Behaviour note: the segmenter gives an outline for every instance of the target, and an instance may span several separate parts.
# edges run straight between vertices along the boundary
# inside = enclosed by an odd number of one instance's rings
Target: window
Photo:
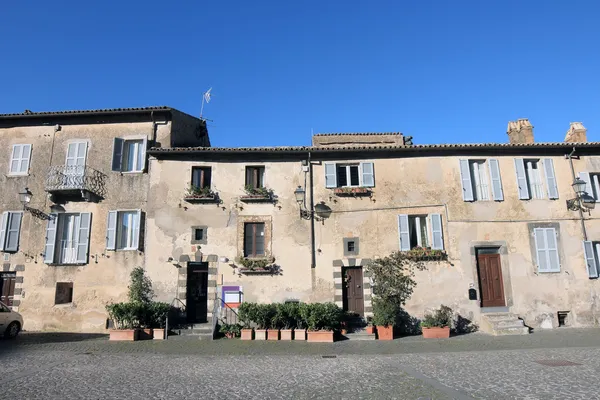
[[[249,187],[253,189],[262,188],[264,187],[264,178],[265,168],[258,166],[251,166],[246,168],[246,179],[245,183],[246,187]]]
[[[536,252],[536,261],[538,268],[538,272],[542,273],[551,272],[560,272],[560,265],[557,241],[557,234],[555,228],[534,228],[534,236]]]
[[[403,214],[398,216],[400,243],[400,251],[407,251],[417,247],[429,247],[433,249],[444,250],[443,242],[442,221],[440,214],[420,215],[407,215]]]
[[[207,227],[205,226],[193,226],[192,229],[192,238],[191,243],[194,244],[206,244],[207,242]]]
[[[30,144],[17,144],[12,146],[11,163],[10,161],[9,174],[12,175],[27,175],[29,169],[31,153],[32,145]]]
[[[200,189],[207,188],[211,188],[211,167],[192,167],[192,187]]]
[[[600,242],[584,241],[583,243],[584,251],[584,255],[589,278],[598,278],[600,274]]]
[[[145,168],[147,142],[147,138],[130,140],[130,139],[115,138],[114,141],[112,167],[112,171],[123,172],[143,172]]]
[[[586,182],[586,187],[585,191],[589,198],[593,198],[596,202],[600,201],[600,173],[580,172],[579,175],[580,179]]]
[[[500,174],[498,159],[489,159],[488,161],[484,160],[460,160],[460,170],[463,192],[463,201],[485,201],[490,200],[490,190],[494,201],[502,201],[503,197],[502,184]]]
[[[72,303],[73,295],[73,282],[57,282],[56,286],[55,299],[55,305],[62,304]]]
[[[141,210],[132,210],[130,211],[109,211],[108,215],[107,232],[107,250],[140,250],[140,231],[142,215]]]
[[[343,239],[344,251],[344,256],[355,256],[359,254],[359,239],[355,237],[356,238],[345,238]]]
[[[89,241],[89,237],[91,225],[91,213],[66,213],[64,214],[51,214],[48,222],[46,236],[46,241],[44,253],[44,262],[47,264],[61,264],[65,265],[72,264],[87,264],[88,260]]]
[[[265,256],[265,241],[264,237],[265,229],[265,223],[244,223],[244,257],[260,257]]]
[[[546,190],[549,199],[558,199],[558,191],[552,159],[545,159],[541,160],[531,159],[515,159],[515,165],[519,195],[519,199],[543,199],[545,196],[544,185]]]
[[[243,297],[242,286],[222,286],[222,299],[224,303],[231,307],[236,307],[243,302]]]
[[[3,212],[0,227],[0,250],[6,252],[16,252],[18,249],[21,223],[23,212]]]
[[[363,162],[358,164],[346,164],[324,163],[325,175],[326,188],[351,187],[374,187],[374,168],[372,162]]]

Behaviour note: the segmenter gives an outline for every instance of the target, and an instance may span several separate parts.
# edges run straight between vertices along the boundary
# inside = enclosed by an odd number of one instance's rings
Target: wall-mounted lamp
[[[577,177],[571,185],[576,195],[574,199],[567,200],[567,209],[574,211],[588,211],[594,207],[595,203],[594,199],[586,193],[586,189],[587,183],[583,180]]]
[[[328,218],[331,214],[332,210],[324,202],[320,202],[320,203],[314,206],[314,210],[307,210],[305,203],[305,197],[306,191],[299,185],[294,192],[295,198],[299,206],[300,212],[300,217],[304,219],[309,219],[314,218],[318,221],[323,221]]]
[[[24,208],[25,209],[26,209],[28,204],[31,202],[32,194],[26,186],[24,190],[18,193],[19,199],[19,201],[23,204]]]

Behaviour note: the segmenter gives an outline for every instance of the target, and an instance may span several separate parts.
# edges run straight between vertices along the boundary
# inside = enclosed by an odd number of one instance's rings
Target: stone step
[[[354,333],[348,333],[345,335],[348,340],[374,340],[376,339],[375,334],[367,334],[365,330],[364,332]]]
[[[529,328],[525,327],[515,327],[513,328],[503,328],[494,330],[494,331],[493,335],[497,336],[510,335],[528,335],[529,333]]]
[[[509,328],[516,327],[514,328],[524,327],[524,324],[522,320],[518,319],[517,319],[512,320],[492,321],[490,321],[494,329],[500,329]]]
[[[168,336],[168,340],[211,340],[213,339],[212,335],[179,335],[175,334],[177,335],[170,335]]]
[[[496,336],[505,335],[520,335],[529,334],[529,328],[525,326],[523,321],[516,315],[508,312],[506,313],[488,313],[482,314],[481,327],[483,331]]]
[[[483,314],[488,320],[493,321],[509,321],[518,319],[518,316],[514,314],[510,313],[485,313],[487,314]]]

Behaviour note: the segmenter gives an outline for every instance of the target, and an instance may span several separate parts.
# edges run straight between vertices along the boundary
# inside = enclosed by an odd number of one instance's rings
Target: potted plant
[[[373,318],[369,316],[368,318],[367,316],[367,323],[366,330],[367,334],[375,334],[375,327],[373,324]]]
[[[256,310],[257,304],[253,303],[243,302],[238,308],[238,316],[244,327],[241,330],[241,340],[254,340],[254,330],[251,325],[255,321],[256,317]]]
[[[453,312],[451,308],[443,305],[441,305],[439,309],[435,309],[433,313],[427,313],[421,322],[421,326],[424,338],[449,338],[450,334],[450,326],[453,316]]]
[[[194,200],[213,200],[216,198],[216,194],[208,187],[199,187],[191,185],[188,189],[184,199],[193,201]]]
[[[280,340],[284,340],[289,341],[293,340],[294,328],[296,327],[296,323],[298,311],[299,306],[298,303],[289,302],[287,303],[278,304],[277,309],[276,318],[276,322],[280,322]]]
[[[343,312],[338,306],[333,303],[313,303],[302,309],[303,313],[303,317],[307,322],[308,329],[307,334],[307,340],[310,342],[333,342],[335,330],[340,328]]]
[[[165,340],[165,334],[166,318],[171,308],[170,303],[158,302],[153,302],[150,304],[152,319],[152,329],[153,333],[152,335],[154,340]]]
[[[267,340],[267,332],[271,326],[271,322],[273,317],[275,313],[275,305],[271,304],[256,304],[256,314],[254,322],[256,323],[257,327],[255,331],[255,340]],[[277,328],[273,334],[278,336],[279,332]],[[270,340],[279,340],[273,338]]]
[[[305,312],[303,309],[311,305],[304,303],[298,303],[295,311],[294,318],[295,319],[294,324],[295,328],[293,338],[294,341],[307,341],[307,324],[304,318]]]
[[[115,341],[135,341],[139,339],[139,328],[138,311],[135,303],[124,302],[122,303],[113,303],[106,306],[107,311],[114,324],[114,328],[109,331],[110,335],[108,340]]]
[[[376,327],[379,340],[393,340],[394,336],[394,324],[397,318],[399,310],[398,306],[394,302],[376,298],[373,301],[373,323]]]
[[[242,326],[239,324],[229,324],[225,323],[220,326],[220,327],[219,331],[223,334],[228,338],[230,339],[241,336],[240,335]]]

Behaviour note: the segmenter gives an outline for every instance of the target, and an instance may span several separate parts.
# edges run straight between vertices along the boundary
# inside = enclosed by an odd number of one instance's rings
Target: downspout
[[[154,118],[154,111],[151,111],[151,116],[150,114],[152,125],[152,147],[155,147],[156,143],[157,131],[157,125]]]
[[[587,235],[582,208],[582,203],[581,198],[578,194],[579,215],[583,237],[584,241],[587,241]],[[573,150],[565,157],[569,159],[569,160],[573,181],[575,181],[576,177],[573,164],[572,157],[576,150],[573,146]]]
[[[316,248],[315,231],[314,204],[313,176],[313,170],[311,160],[311,154],[312,153],[308,152],[309,181],[310,192],[309,193],[309,208],[311,215],[310,222],[310,226],[311,258],[311,267],[312,269],[316,268],[316,253],[315,246]]]

